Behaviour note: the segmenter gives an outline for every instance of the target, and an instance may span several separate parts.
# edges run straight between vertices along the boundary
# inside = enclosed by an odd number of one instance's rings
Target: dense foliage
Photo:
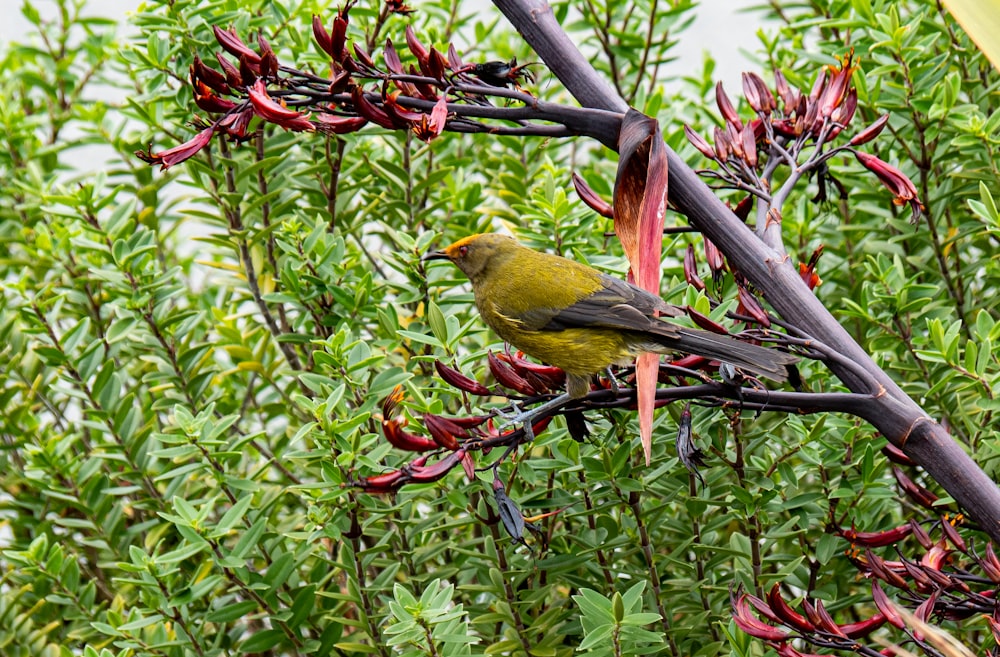
[[[858,580],[857,554],[838,530],[878,531],[921,520],[935,541],[954,527],[982,553],[983,535],[964,525],[947,498],[926,509],[904,495],[872,427],[848,415],[789,415],[693,406],[694,439],[706,454],[703,485],[681,463],[673,446],[681,405],[657,411],[651,465],[644,465],[633,411],[590,413],[591,437],[579,443],[559,419],[497,470],[507,494],[527,516],[545,515],[520,546],[502,528],[489,469],[470,480],[457,469],[439,483],[408,485],[395,495],[369,495],[350,484],[411,460],[383,437],[383,401],[402,385],[401,412],[415,428],[423,414],[469,415],[490,406],[442,382],[433,366],[437,360],[491,385],[486,352],[502,350],[472,311],[470,290],[456,271],[419,261],[428,248],[476,232],[507,228],[526,243],[623,275],[626,267],[609,222],[586,207],[571,190],[574,171],[609,199],[616,162],[588,140],[445,134],[426,144],[409,133],[373,127],[348,135],[295,134],[261,123],[243,144],[222,142],[164,173],[136,159],[135,150],[170,148],[193,137],[196,109],[185,73],[196,56],[214,62],[213,24],[248,35],[260,29],[281,58],[321,72],[329,61],[312,40],[312,14],[331,19],[337,9],[319,1],[146,1],[124,24],[88,16],[83,0],[59,0],[57,21],[24,7],[37,32],[0,53],[0,119],[8,141],[0,156],[0,651],[5,655],[387,655],[758,654],[761,647],[733,624],[730,592],[738,587],[761,594],[780,582],[789,599],[808,594],[844,623],[875,614],[870,584]],[[763,41],[761,75],[778,66],[791,83],[808,91],[818,70],[853,47],[861,62],[854,78],[864,124],[890,111],[889,129],[870,147],[913,179],[928,210],[917,224],[851,156],[831,161],[826,201],[817,204],[818,180],[795,191],[784,210],[785,244],[803,262],[822,244],[817,293],[883,367],[993,473],[1000,450],[995,434],[1000,365],[997,361],[1000,216],[996,206],[1000,120],[996,74],[946,13],[918,2],[831,2],[768,10],[781,22]],[[684,137],[684,123],[708,135],[716,119],[711,62],[700,72],[672,70],[669,51],[694,8],[679,0],[666,9],[655,3],[557,3],[561,22],[630,103],[660,120],[667,142],[697,167],[707,163]],[[351,10],[350,37],[377,53],[387,37],[401,43],[406,25],[443,52],[454,41],[467,61],[534,59],[496,12],[444,0],[414,3],[410,14],[364,0]],[[685,284],[681,261],[689,243],[704,253],[698,234],[680,232],[665,238],[664,297],[708,310],[707,298]],[[987,623],[980,616],[941,624],[983,655],[995,645]],[[554,102],[572,102],[539,64],[529,91]],[[823,367],[809,364],[802,373],[812,391],[839,389]],[[725,276],[713,318],[736,307],[736,284]],[[910,537],[899,546],[918,561],[922,546]],[[915,468],[903,467],[913,481],[936,490]]]

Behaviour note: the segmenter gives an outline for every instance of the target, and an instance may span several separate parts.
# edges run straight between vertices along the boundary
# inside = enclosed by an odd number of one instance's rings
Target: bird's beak
[[[450,260],[451,258],[447,252],[438,250],[440,251],[431,251],[424,255],[421,259],[422,261],[439,260]]]

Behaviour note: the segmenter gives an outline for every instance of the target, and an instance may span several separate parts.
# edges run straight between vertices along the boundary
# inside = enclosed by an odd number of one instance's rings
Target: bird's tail
[[[790,354],[773,349],[745,342],[731,337],[693,328],[682,328],[678,331],[671,331],[671,335],[661,335],[651,332],[646,334],[659,348],[650,345],[649,351],[664,353],[675,351],[681,351],[728,363],[738,368],[781,382],[787,381],[794,371],[794,364],[800,359]]]

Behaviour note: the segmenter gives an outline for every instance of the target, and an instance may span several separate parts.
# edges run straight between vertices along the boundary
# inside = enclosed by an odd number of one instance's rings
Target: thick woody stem
[[[866,381],[856,370],[831,361],[828,366],[853,391],[865,393],[874,387],[881,390],[874,401],[851,411],[867,420],[925,469],[963,507],[995,541],[1000,541],[1000,490],[948,434],[941,425],[932,419],[883,372],[805,285],[789,261],[760,241],[712,192],[678,155],[667,147],[670,177],[669,200],[692,224],[714,242],[730,261],[761,291],[782,317],[852,360],[868,377]],[[624,113],[628,105],[595,70],[562,29],[545,0],[493,0],[497,6],[582,106]],[[605,137],[600,141],[610,148],[617,148]]]

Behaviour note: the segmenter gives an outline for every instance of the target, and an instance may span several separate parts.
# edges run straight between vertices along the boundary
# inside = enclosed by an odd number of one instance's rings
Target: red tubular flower
[[[405,451],[422,452],[434,450],[440,447],[434,440],[405,431],[403,427],[406,421],[396,418],[384,419],[382,422],[383,433],[390,444],[397,448]]]
[[[505,352],[498,354],[499,359],[511,365],[515,372],[526,379],[538,391],[563,389],[565,385],[565,373],[561,368],[535,363],[524,358],[524,353],[519,351],[514,354],[510,354],[509,347]]]
[[[732,603],[734,623],[744,632],[751,636],[768,641],[783,641],[789,638],[789,634],[786,630],[772,626],[758,619],[752,612],[748,603],[746,594],[742,594]]]
[[[238,140],[246,139],[247,131],[249,125],[255,114],[252,106],[247,106],[244,110],[226,115],[220,120],[218,125],[220,130],[226,134]]]
[[[747,601],[755,608],[758,613],[774,623],[783,623],[766,602],[754,595],[748,593],[744,594]]]
[[[892,462],[902,465],[914,466],[917,464],[911,459],[900,449],[888,442],[881,450],[883,454]]]
[[[717,126],[713,127],[714,145],[715,158],[719,163],[724,163],[728,161],[731,150],[730,143],[726,133]]]
[[[468,437],[468,431],[458,424],[453,422],[449,419],[435,414],[424,414],[424,424],[434,440],[441,447],[454,451],[460,447],[459,438],[463,439]]]
[[[427,483],[436,481],[442,478],[453,468],[461,463],[464,458],[466,453],[464,449],[460,449],[452,452],[431,465],[406,468],[409,481],[417,483]]]
[[[719,277],[724,269],[725,263],[723,255],[710,239],[704,236],[703,240],[706,259],[714,280],[714,278]]]
[[[361,117],[382,127],[390,130],[394,130],[398,127],[394,119],[382,108],[369,101],[364,91],[361,87],[355,87],[352,91],[352,101],[355,109]]]
[[[815,271],[819,259],[823,252],[823,245],[819,245],[814,251],[808,263],[799,263],[799,270],[800,276],[810,290],[813,290],[823,282]]]
[[[352,45],[356,56],[363,65],[369,68],[375,68],[374,62],[368,52],[361,48],[357,43],[353,43]]]
[[[993,548],[992,542],[987,542],[984,557],[976,559],[989,578],[995,583],[1000,583],[1000,562]]]
[[[762,78],[755,73],[745,71],[742,75],[742,80],[744,95],[750,105],[755,111],[766,115],[771,113],[778,106],[773,95]]]
[[[420,119],[413,127],[414,134],[423,141],[428,143],[442,133],[446,125],[448,115],[447,98],[443,93],[434,106],[430,115],[421,115]]]
[[[866,637],[874,631],[886,623],[886,617],[883,613],[878,613],[866,620],[845,624],[839,626],[841,631],[849,638],[854,639]]]
[[[751,193],[741,199],[733,209],[733,213],[743,222],[746,223],[753,206],[754,201],[754,197]]]
[[[968,553],[968,549],[964,540],[961,536],[949,516],[941,519],[942,530],[948,540],[955,548],[964,553]]]
[[[342,63],[347,56],[346,43],[346,37],[349,24],[349,10],[353,6],[354,2],[348,2],[338,13],[333,22],[331,37],[331,57],[336,61]]]
[[[260,50],[261,61],[260,62],[260,76],[271,77],[276,76],[278,71],[278,62],[275,54],[269,43],[264,37],[262,33],[258,33],[258,43]]]
[[[770,327],[770,320],[766,312],[763,307],[754,295],[743,285],[739,284],[737,288],[739,302],[736,313],[752,317],[758,323],[765,327]]]
[[[790,113],[797,107],[800,95],[797,89],[789,85],[786,79],[780,70],[775,69],[774,73],[776,90],[783,103],[783,109],[786,114]]]
[[[192,84],[203,83],[209,90],[222,94],[229,94],[231,91],[226,75],[215,70],[205,64],[200,58],[196,56],[193,63],[190,68]]]
[[[366,491],[365,492],[374,494],[395,492],[401,485],[405,483],[405,473],[401,470],[394,470],[382,474],[365,477],[353,483]]]
[[[839,67],[831,67],[832,74],[822,93],[818,98],[820,116],[827,118],[832,117],[834,112],[844,101],[848,94],[851,76],[858,66],[852,63],[853,55],[853,50],[842,59]]]
[[[902,540],[911,534],[912,530],[912,526],[909,523],[899,526],[893,529],[879,532],[858,532],[852,528],[848,530],[840,529],[838,533],[853,544],[864,547],[881,547],[893,544]]]
[[[164,170],[193,156],[209,144],[215,131],[215,127],[207,127],[190,140],[180,145],[167,150],[156,153],[148,151],[137,151],[135,155],[150,165],[160,165],[160,171]]]
[[[780,621],[780,622],[804,633],[810,633],[815,631],[816,625],[808,619],[797,612],[783,599],[779,584],[775,584],[767,594],[767,601],[770,608]]]
[[[410,51],[415,56],[422,71],[426,74],[429,61],[429,53],[426,47],[418,39],[411,25],[407,25],[405,32],[405,38]]]
[[[928,533],[919,522],[911,518],[909,522],[912,529],[912,534],[919,544],[926,550],[928,550],[932,547],[933,543]],[[998,574],[1000,574],[1000,569],[998,569]],[[1000,578],[998,578],[997,582],[1000,582]],[[987,547],[989,548],[989,543]]]
[[[402,63],[396,50],[392,43],[391,39],[387,39],[383,53],[383,58],[387,68],[390,73],[398,75],[403,73]]]
[[[883,184],[894,196],[893,204],[900,205],[909,204],[911,208],[913,219],[917,220],[925,207],[919,200],[915,186],[909,178],[898,169],[875,156],[861,151],[853,151],[856,158],[865,168],[874,173]]]
[[[225,113],[237,107],[236,103],[218,96],[206,85],[202,82],[196,80],[193,85],[194,89],[194,99],[198,107],[207,112],[214,113]]]
[[[315,128],[319,131],[326,134],[346,134],[358,131],[367,123],[367,118],[356,116],[342,116],[333,114],[319,113],[314,116]]]
[[[892,472],[898,483],[902,491],[914,502],[928,509],[934,510],[934,504],[939,498],[932,492],[912,480],[899,468],[893,467]]]
[[[690,306],[686,306],[685,310],[688,315],[696,326],[710,332],[722,335],[729,335],[728,330],[722,325],[695,310]]]
[[[256,115],[287,130],[311,132],[315,130],[315,125],[307,119],[310,115],[291,110],[274,100],[268,94],[263,79],[259,79],[247,90],[250,100]]]
[[[752,124],[748,123],[740,133],[741,148],[743,152],[742,157],[749,168],[756,168],[758,162],[755,131]]]

